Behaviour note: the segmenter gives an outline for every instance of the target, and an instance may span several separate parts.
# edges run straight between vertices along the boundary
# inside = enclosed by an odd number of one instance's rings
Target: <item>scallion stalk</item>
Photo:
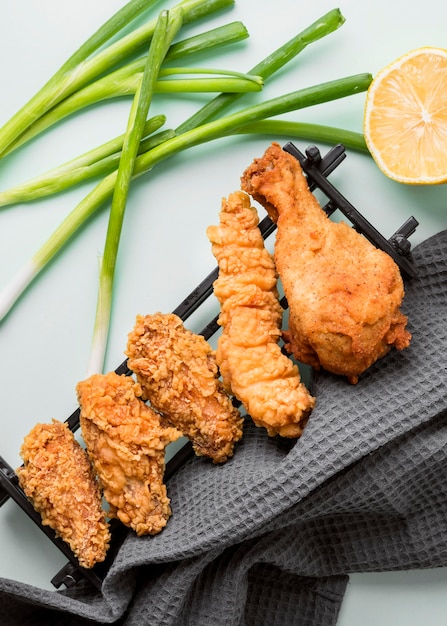
[[[321,17],[285,44],[281,46],[254,67],[262,76],[264,80],[268,78],[311,43],[318,40],[336,30],[344,23],[345,19],[338,9],[334,9]],[[47,195],[47,193],[57,193],[80,181],[89,179],[99,174],[106,174],[112,171],[113,166],[116,162],[117,157],[101,161],[96,167],[91,165],[87,168],[79,169],[75,172],[70,168],[70,174],[64,179],[56,170],[43,175],[40,181],[42,185],[40,194],[38,189],[39,177],[35,177],[36,186],[30,181],[30,187],[25,183],[14,188],[0,193],[0,207],[5,206],[14,202],[26,201]],[[167,53],[165,61],[177,59],[185,54],[209,48],[213,40],[223,36],[222,30],[215,29],[172,45]],[[232,104],[238,96],[237,94],[221,94],[201,109],[177,128],[177,134],[193,128],[203,120],[208,119]],[[236,21],[231,28],[234,38],[243,37],[246,32],[245,27]],[[142,68],[142,60],[140,59],[128,65],[126,71],[131,73]]]
[[[24,132],[16,142],[11,145],[11,150],[19,147],[41,133],[67,117],[99,102],[119,97],[134,95],[141,81],[142,71],[128,74],[126,67],[93,83],[71,95],[44,115]],[[204,68],[193,68],[188,71],[192,75],[198,73],[203,74],[207,73],[217,75],[211,79],[205,78],[184,78],[171,80],[167,79],[158,80],[154,86],[154,93],[218,93],[222,92],[239,93],[256,92],[262,90],[263,82],[259,77],[230,71]],[[176,73],[173,67],[170,73],[186,74],[186,70],[180,67]],[[217,77],[218,73],[226,77]]]
[[[105,176],[113,171],[118,167],[123,143],[124,135],[116,138],[61,165],[16,186],[0,193],[0,208],[19,203],[30,202],[59,193],[71,187],[101,176]],[[171,129],[149,135],[145,132],[145,138],[140,143],[139,152],[144,152],[173,137],[176,133]]]
[[[0,130],[0,156],[6,153],[7,149],[24,130],[57,102],[64,98],[68,91],[73,92],[76,88],[69,90],[65,85],[70,84],[71,78],[80,66],[103,45],[146,10],[159,0],[131,0],[110,18],[71,55],[55,73],[42,87]]]
[[[76,91],[89,82],[96,79],[105,72],[109,72],[111,68],[119,66],[128,57],[135,54],[149,42],[152,38],[157,19],[154,18],[99,52],[91,59],[86,60],[78,70],[70,90],[65,93],[64,97]],[[183,13],[183,23],[187,24],[203,18],[213,13],[234,5],[235,0],[181,0],[174,8],[181,8]]]
[[[332,145],[341,143],[347,148],[370,155],[369,151],[366,144],[363,133],[352,131],[346,129],[313,123],[306,123],[294,121],[280,120],[264,120],[242,126],[238,130],[238,134],[270,135],[274,137],[284,136],[290,139],[294,138],[311,141],[315,143],[323,142]]]
[[[165,64],[176,60],[206,52],[207,53],[216,48],[225,46],[245,40],[249,37],[249,33],[245,25],[239,21],[233,21],[233,22],[225,24],[203,32],[172,44],[165,58]]]
[[[330,81],[309,87],[256,104],[216,120],[209,122],[178,135],[143,154],[136,161],[135,174],[143,173],[151,168],[160,161],[176,153],[196,145],[229,135],[238,133],[239,129],[246,125],[289,112],[346,97],[366,91],[371,83],[372,77],[370,73],[363,73]]]
[[[170,44],[182,25],[182,9],[178,8],[171,11],[162,11],[159,15],[151,42],[143,75],[132,104],[113,191],[112,201],[103,255],[101,262],[100,279],[92,346],[87,375],[102,371],[104,362],[111,316],[113,288],[117,256],[130,183],[134,172],[134,168],[148,112],[162,63],[169,49]]]
[[[294,58],[310,44],[330,34],[342,26],[346,20],[339,9],[333,9],[315,21],[298,34],[266,57],[247,73],[258,76],[265,81]],[[241,94],[233,94],[225,93],[217,96],[175,129],[177,133],[182,133],[213,119],[237,101]]]
[[[86,154],[15,187],[0,193],[0,208],[14,203],[27,202],[61,192],[75,185],[101,175],[105,175],[113,171],[118,166],[123,135]],[[322,142],[332,145],[340,143],[349,149],[370,155],[362,133],[346,129],[313,123],[284,120],[268,119],[244,125],[237,130],[237,134],[269,135],[274,138],[281,136],[293,139],[307,140],[318,143]],[[146,152],[162,142],[173,138],[175,134],[173,130],[167,130],[141,141],[139,153]],[[108,151],[104,148],[109,145],[113,145],[115,151]],[[102,147],[105,154],[100,153]]]

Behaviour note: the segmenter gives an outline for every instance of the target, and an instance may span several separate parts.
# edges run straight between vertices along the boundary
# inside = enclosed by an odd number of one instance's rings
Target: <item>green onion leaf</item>
[[[342,144],[347,148],[370,155],[369,151],[366,144],[363,133],[357,132],[335,127],[320,124],[281,120],[264,120],[244,125],[238,129],[238,134],[270,135],[275,138],[282,136],[286,137],[291,140],[297,138],[310,141],[316,143],[323,142],[331,145]]]

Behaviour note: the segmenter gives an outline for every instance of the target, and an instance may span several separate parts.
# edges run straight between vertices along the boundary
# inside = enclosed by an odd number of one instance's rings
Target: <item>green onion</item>
[[[310,44],[326,36],[344,24],[345,19],[338,8],[330,11],[314,22],[301,32],[265,58],[251,69],[248,74],[258,76],[265,81],[301,52]],[[221,94],[213,99],[187,120],[177,127],[176,132],[182,133],[215,118],[220,113],[231,106],[239,98],[241,94]]]
[[[235,21],[198,34],[171,45],[170,49],[165,58],[165,64],[187,56],[196,55],[205,52],[207,53],[213,49],[239,42],[249,37],[248,30],[241,21]]]
[[[126,58],[135,53],[151,41],[156,23],[155,18],[102,49],[98,49],[133,19],[154,3],[154,0],[133,0],[100,28],[84,45],[80,47],[40,90],[0,129],[0,157],[8,153],[9,149],[30,126],[57,104],[103,74],[122,63]],[[177,5],[183,9],[183,20],[185,24],[202,18],[214,12],[233,5],[235,0],[184,0]]]
[[[366,144],[363,133],[348,130],[329,126],[312,123],[305,123],[293,121],[273,120],[265,120],[245,125],[238,129],[238,134],[270,135],[273,137],[283,136],[290,139],[295,138],[312,141],[316,143],[320,142],[327,143],[332,145],[340,143],[347,148],[370,155],[369,151]]]
[[[294,110],[345,97],[366,91],[372,79],[371,74],[359,74],[316,85],[251,106],[173,137],[137,157],[134,168],[134,175],[138,176],[150,170],[158,163],[188,148],[239,132],[244,126]],[[112,194],[117,178],[116,170],[102,180],[77,206],[67,217],[35,255],[30,263],[20,272],[0,295],[0,320],[5,316],[25,289],[78,230]]]
[[[182,25],[182,10],[177,8],[171,11],[162,11],[159,15],[147,57],[146,65],[132,105],[115,182],[103,257],[101,263],[100,280],[91,355],[88,368],[88,375],[97,372],[102,372],[103,368],[111,315],[114,278],[118,250],[130,183],[134,171],[134,167],[143,133],[148,112],[162,63],[172,41]]]
[[[334,9],[325,14],[293,38],[276,50],[255,66],[253,70],[265,80],[271,76],[310,44],[338,29],[346,21],[339,9]],[[39,179],[35,179],[36,185],[31,184],[29,190],[26,183],[10,190],[0,193],[0,207],[11,203],[29,200],[45,196],[44,189],[48,188],[50,193],[56,193],[70,186],[71,182],[69,178],[75,183],[82,180],[86,180],[96,175],[94,165],[90,166],[87,170],[79,170],[67,177],[64,182],[57,172],[50,172],[42,177],[42,194],[38,190]],[[207,120],[231,105],[240,96],[237,94],[220,94],[177,128],[177,135],[191,129]],[[166,56],[166,61],[176,59],[183,55],[186,49],[208,49],[216,33],[211,30],[204,33],[202,39],[197,36],[172,45]],[[98,174],[110,172],[116,160],[111,159],[101,162],[97,167]],[[240,23],[233,23],[232,36],[236,38],[244,33],[246,29],[240,27]],[[141,59],[132,68],[141,70]],[[127,70],[131,71],[132,64],[128,64]],[[239,35],[234,34],[234,28]]]
[[[118,167],[122,147],[124,138],[123,134],[67,162],[14,187],[0,193],[0,208],[16,203],[28,202],[64,191],[70,187],[100,175],[106,175]],[[140,151],[146,151],[157,144],[173,136],[174,130],[163,131],[153,135],[166,121],[166,117],[162,115],[152,117],[146,122],[143,134],[146,139],[140,143]]]

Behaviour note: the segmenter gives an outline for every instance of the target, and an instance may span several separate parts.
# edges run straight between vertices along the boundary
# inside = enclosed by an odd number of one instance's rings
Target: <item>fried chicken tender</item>
[[[250,199],[245,193],[238,191],[223,199],[220,215],[220,225],[207,227],[207,235],[212,244],[212,250],[219,266],[219,275],[213,286],[215,295],[222,306],[218,321],[224,330],[218,340],[216,357],[225,385],[242,403],[256,425],[265,428],[270,436],[299,437],[315,401],[301,381],[298,367],[281,350],[279,344],[283,311],[278,300],[276,270],[271,256],[265,247],[262,235],[258,227],[259,218],[256,209],[250,206]]]
[[[80,423],[83,437],[90,457],[104,491],[104,497],[110,506],[109,515],[118,519],[125,525],[133,529],[137,535],[157,534],[164,528],[171,514],[170,502],[163,479],[165,464],[165,447],[180,437],[181,433],[173,428],[163,426],[158,415],[141,400],[141,386],[130,377],[111,372],[107,374],[95,374],[80,382],[76,387],[81,410]]]
[[[347,377],[351,383],[357,383],[359,375],[394,346],[400,350],[409,346],[411,335],[406,329],[407,317],[399,310],[404,294],[404,287],[398,266],[389,255],[373,246],[367,239],[345,223],[335,223],[329,219],[309,189],[299,162],[274,142],[260,159],[255,159],[241,177],[241,187],[264,207],[278,227],[274,255],[275,262],[290,309],[289,330],[285,335],[288,350],[301,362]]]
[[[157,313],[152,315],[137,316],[135,326],[128,336],[127,351],[129,369],[134,371],[142,387],[145,398],[174,426],[190,439],[196,454],[209,457],[216,463],[223,463],[233,455],[236,442],[242,437],[243,432],[242,428],[243,420],[238,410],[233,405],[220,380],[213,350],[205,339],[185,328],[182,321],[177,315]]]
[[[104,561],[110,542],[110,529],[101,506],[101,493],[86,452],[75,439],[67,424],[54,420],[49,424],[37,424],[25,438],[20,450],[24,465],[17,470],[20,485],[36,510],[41,514],[43,524],[51,527],[61,539],[67,543],[83,568],[92,568],[96,563]]]

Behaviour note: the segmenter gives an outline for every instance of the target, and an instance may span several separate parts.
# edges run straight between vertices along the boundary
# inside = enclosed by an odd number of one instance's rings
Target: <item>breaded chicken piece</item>
[[[181,433],[173,428],[163,426],[158,415],[141,400],[141,387],[130,377],[111,372],[105,375],[96,374],[79,383],[76,387],[81,410],[80,417],[81,430],[87,449],[104,492],[104,496],[110,507],[109,514],[134,530],[138,535],[157,534],[164,528],[171,514],[170,502],[163,479],[165,464],[165,447],[180,437]]]
[[[271,256],[265,247],[262,235],[258,226],[258,215],[255,208],[251,207],[249,197],[242,192],[235,192],[222,201],[219,226],[208,226],[207,235],[212,244],[212,250],[219,266],[219,275],[214,284],[214,293],[222,306],[218,322],[224,330],[219,338],[216,357],[225,385],[242,403],[257,426],[265,427],[270,436],[297,437],[301,435],[308,416],[315,402],[300,379],[298,367],[282,352],[278,343],[283,312],[278,300],[276,270]]]
[[[233,454],[235,444],[243,435],[242,427],[243,420],[238,410],[233,405],[220,380],[213,350],[203,337],[186,329],[178,315],[157,313],[152,315],[137,316],[135,326],[128,336],[127,351],[129,369],[134,371],[142,387],[145,398],[174,426],[190,439],[196,454],[209,457],[216,463],[226,462]]]
[[[92,568],[96,563],[104,561],[110,542],[109,526],[101,506],[101,493],[86,452],[75,439],[67,424],[54,420],[49,424],[37,424],[25,438],[20,450],[24,465],[17,470],[20,486],[42,517],[42,523],[51,527],[61,539],[67,543],[83,568]]]
[[[241,180],[242,188],[265,207],[270,217],[278,226],[274,255],[275,262],[290,309],[289,331],[285,336],[288,350],[301,362],[347,377],[351,383],[357,383],[359,375],[394,346],[400,350],[408,346],[412,335],[406,329],[407,317],[399,311],[404,294],[404,287],[398,266],[389,255],[373,246],[367,239],[345,223],[336,223],[330,220],[310,191],[299,162],[274,142],[261,158],[255,160],[245,171]]]

